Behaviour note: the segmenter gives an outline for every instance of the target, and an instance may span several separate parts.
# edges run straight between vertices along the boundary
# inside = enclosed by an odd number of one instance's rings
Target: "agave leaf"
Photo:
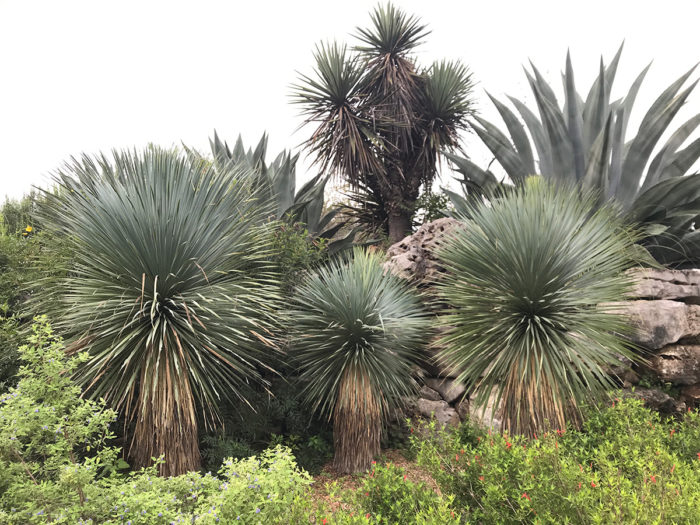
[[[529,174],[534,174],[536,173],[533,155],[529,139],[522,124],[513,112],[504,104],[494,97],[487,93],[487,94],[499,112],[507,127],[518,154],[519,155],[525,171]]]
[[[612,85],[614,81],[619,62],[624,45],[624,41],[623,41],[617,51],[615,55],[610,63],[606,68],[605,73],[605,92],[610,96]]]
[[[613,198],[617,190],[619,183],[625,151],[624,136],[624,129],[626,117],[625,108],[624,104],[618,107],[614,113],[615,117],[611,146],[611,157],[606,186],[607,189],[606,194],[609,199]]]
[[[665,180],[671,178],[680,177],[686,174],[688,171],[700,157],[700,138],[695,140],[685,148],[675,154],[673,160],[664,169],[658,180]]]
[[[696,68],[696,64],[668,87],[654,102],[647,112],[640,125],[640,129],[644,129],[649,126],[658,119],[659,116],[666,111],[669,106],[674,100],[678,92]],[[693,85],[697,84],[697,80]]]
[[[556,105],[551,103],[546,97],[542,95],[534,84],[531,86],[535,95],[535,99],[537,103],[551,147],[553,166],[553,174],[555,180],[563,181],[567,180],[571,175],[575,175],[575,170],[573,156],[573,147],[564,121],[564,117]]]
[[[584,152],[583,131],[582,133],[583,121],[582,109],[578,104],[578,96],[575,86],[574,75],[569,51],[567,52],[565,82],[566,115],[567,119],[569,137],[573,148],[576,179],[580,181],[584,178],[584,171],[585,167],[584,160],[587,150]]]
[[[608,184],[608,175],[611,139],[612,118],[612,114],[609,114],[603,131],[597,138],[592,147],[587,160],[587,166],[585,175],[582,182],[583,188],[598,192],[597,197],[600,203],[604,202],[607,198]]]
[[[608,110],[608,94],[606,93],[605,74],[605,68],[601,57],[599,68],[599,74],[591,90],[584,106],[583,114],[584,130],[583,128],[584,143],[586,150],[589,150],[596,138],[601,133],[605,120],[605,116]]]
[[[525,179],[529,174],[526,170],[517,151],[505,135],[493,125],[487,121],[476,116],[475,118],[483,128],[472,124],[473,129],[493,154],[506,171],[513,181],[519,182]]]
[[[697,83],[697,80],[691,86],[674,98],[660,112],[653,111],[654,105],[647,114],[641,126],[638,134],[634,139],[624,160],[620,180],[618,197],[623,204],[630,203],[638,192],[644,169],[655,145],[691,92]],[[653,114],[656,118],[646,118]],[[662,95],[660,99],[666,97]]]
[[[643,81],[647,73],[651,66],[651,61],[640,73],[635,79],[623,101],[624,111],[624,117],[622,131],[623,138],[625,137],[629,120],[636,97]]]
[[[686,122],[676,130],[652,161],[647,172],[642,188],[645,189],[659,181],[663,170],[670,164],[678,149],[696,128],[700,123],[700,114],[697,114]]]
[[[530,60],[530,64],[535,76],[534,80],[526,70],[526,75],[527,75],[532,84],[536,85],[538,90],[544,98],[548,100],[554,107],[558,106],[558,102],[555,94],[553,90],[550,85],[546,82],[544,78],[534,64]]]
[[[487,170],[483,170],[467,158],[458,156],[450,153],[445,153],[446,158],[456,165],[456,170],[464,176],[464,181],[482,188],[492,187],[498,185],[498,181],[494,174]]]
[[[692,174],[684,177],[677,177],[664,180],[652,186],[643,192],[635,199],[634,207],[631,211],[631,216],[636,220],[640,222],[645,222],[647,217],[658,214],[661,209],[664,216],[669,215],[674,207],[679,206],[685,203],[691,203],[700,197],[700,174]]]
[[[536,172],[550,179],[554,177],[551,146],[547,138],[545,130],[541,123],[530,109],[517,99],[513,97],[508,97],[516,108],[525,122],[532,137],[538,154],[539,168]]]

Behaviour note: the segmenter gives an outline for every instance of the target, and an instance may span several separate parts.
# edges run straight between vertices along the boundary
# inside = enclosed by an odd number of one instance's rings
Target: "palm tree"
[[[260,226],[268,214],[246,184],[230,182],[244,177],[218,175],[209,164],[174,152],[153,147],[141,153],[115,151],[112,156],[74,158],[55,177],[60,189],[57,195],[47,195],[51,205],[50,223],[74,249],[73,267],[63,285],[61,327],[69,334],[70,348],[89,352],[91,358],[80,369],[77,377],[92,397],[102,397],[118,409],[123,409],[134,430],[128,454],[136,467],[148,465],[153,457],[166,456],[159,472],[169,476],[199,469],[198,428],[201,420],[207,427],[217,423],[217,404],[222,397],[245,398],[248,383],[263,381],[260,370],[268,367],[270,352],[276,351],[271,335],[279,285],[267,259],[268,237]]]
[[[507,134],[488,121],[478,118],[473,128],[514,184],[519,184],[530,175],[538,174],[557,183],[574,184],[586,190],[595,189],[598,193],[598,206],[613,201],[624,209],[628,219],[641,225],[644,235],[640,240],[661,263],[679,265],[685,264],[696,265],[700,260],[700,173],[688,173],[700,157],[700,137],[683,146],[700,124],[700,114],[696,114],[678,128],[660,148],[655,147],[698,82],[682,89],[695,68],[688,71],[662,92],[647,111],[636,134],[628,139],[627,128],[636,97],[649,66],[642,71],[622,99],[611,100],[611,91],[622,50],[621,46],[612,62],[606,66],[601,59],[600,72],[584,99],[577,91],[571,59],[567,56],[564,76],[564,103],[559,105],[553,90],[535,66],[526,75],[536,101],[539,118],[521,101],[509,96],[516,113],[505,102],[490,97],[506,126]],[[467,158],[450,156],[463,178],[466,193],[478,193],[481,188],[488,193],[498,182],[491,170],[479,168]],[[453,202],[458,209],[464,202],[460,196],[450,193]]]
[[[471,96],[473,86],[469,70],[458,62],[440,61],[425,69],[419,68],[411,54],[428,33],[418,18],[409,15],[390,4],[376,8],[372,15],[372,28],[358,30],[357,37],[361,43],[352,54],[345,46],[335,44],[320,44],[315,51],[316,69],[314,76],[302,75],[299,84],[293,87],[294,102],[300,104],[306,123],[317,126],[312,136],[304,144],[324,172],[331,172],[346,179],[354,189],[363,189],[371,202],[385,209],[387,234],[392,242],[398,241],[411,231],[411,219],[420,190],[430,192],[440,151],[457,149],[459,133],[467,128],[467,118],[474,113]]]
[[[439,296],[449,307],[448,314],[441,318],[446,330],[438,345],[445,348],[440,360],[460,372],[458,379],[472,385],[478,392],[477,405],[485,405],[493,391],[502,402],[504,430],[531,435],[542,430],[566,427],[567,419],[577,421],[577,404],[612,385],[605,366],[618,362],[619,354],[635,359],[619,334],[629,333],[625,319],[605,304],[622,298],[631,284],[623,271],[630,264],[627,255],[634,239],[613,210],[607,207],[595,209],[595,195],[555,186],[537,178],[530,178],[528,182],[486,205],[471,207],[471,223],[444,245],[438,254],[447,270],[445,277],[437,284]]]
[[[305,383],[302,393],[304,399],[314,411],[333,421],[335,453],[334,466],[340,473],[351,473],[367,470],[373,457],[379,453],[381,429],[390,409],[401,403],[401,398],[414,392],[416,385],[411,376],[411,369],[428,328],[428,320],[422,308],[419,296],[402,280],[383,270],[380,257],[356,248],[351,261],[335,260],[320,269],[298,288],[293,309],[290,316],[292,355],[301,371],[300,380]]]

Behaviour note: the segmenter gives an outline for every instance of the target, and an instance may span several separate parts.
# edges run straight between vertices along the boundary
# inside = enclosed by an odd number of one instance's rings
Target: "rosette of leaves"
[[[476,404],[484,407],[493,392],[501,403],[503,429],[513,433],[533,434],[548,429],[564,429],[568,420],[576,423],[579,405],[613,384],[605,368],[623,356],[636,359],[621,335],[629,332],[626,320],[609,303],[620,300],[631,285],[624,271],[630,264],[628,256],[634,237],[610,207],[596,207],[594,194],[583,194],[532,177],[529,182],[487,205],[472,206],[468,226],[459,230],[437,253],[448,273],[437,285],[439,297],[448,305],[448,312],[441,320],[446,330],[438,342],[444,364],[459,371],[458,379],[477,390]]]
[[[262,227],[269,212],[245,181],[246,175],[221,177],[210,164],[176,152],[153,147],[143,152],[115,152],[110,156],[74,158],[56,174],[60,196],[46,195],[50,204],[49,224],[71,245],[74,256],[68,276],[62,282],[63,301],[59,312],[60,328],[68,337],[69,349],[87,351],[92,357],[77,370],[77,378],[90,396],[107,400],[111,406],[124,411],[127,421],[133,423],[129,456],[136,467],[148,465],[153,457],[166,456],[159,469],[162,474],[173,475],[199,468],[198,430],[201,422],[207,427],[217,424],[217,404],[224,396],[245,399],[248,384],[263,381],[262,375],[276,349],[270,338],[278,302],[278,280],[269,263],[270,236]]]
[[[351,261],[336,260],[319,269],[297,288],[294,307],[290,315],[292,356],[300,371],[303,398],[315,412],[333,421],[335,455],[334,466],[340,472],[349,473],[367,470],[380,449],[381,430],[391,408],[401,404],[401,398],[414,392],[416,384],[411,375],[411,368],[426,337],[429,323],[418,295],[401,279],[383,270],[380,257],[356,248]]]
[[[299,155],[293,155],[286,150],[279,153],[269,165],[265,159],[267,153],[268,137],[264,134],[254,149],[246,149],[239,135],[233,149],[215,133],[210,145],[215,168],[219,172],[245,173],[264,199],[273,204],[273,216],[292,225],[300,223],[305,226],[311,239],[328,239],[327,250],[331,254],[350,248],[359,229],[348,227],[348,221],[339,214],[340,208],[326,210],[324,203],[325,188],[329,178],[319,174],[312,178],[296,192],[296,165]]]
[[[598,191],[598,207],[612,201],[623,208],[628,219],[637,223],[643,235],[640,241],[660,263],[674,265],[697,265],[700,261],[700,174],[692,172],[700,156],[700,138],[691,138],[700,123],[700,114],[695,114],[671,133],[664,143],[660,141],[697,84],[697,80],[684,88],[694,69],[689,70],[665,89],[647,110],[636,133],[628,137],[628,125],[636,98],[649,66],[639,74],[624,97],[613,100],[611,92],[622,50],[621,46],[612,62],[606,66],[601,59],[599,75],[584,97],[577,91],[572,63],[568,53],[563,76],[564,102],[560,105],[552,88],[532,63],[532,73],[525,72],[537,106],[536,113],[515,97],[509,97],[512,107],[489,95],[506,126],[505,131],[483,118],[475,117],[474,130],[515,185],[520,184],[530,175],[538,174],[553,182]],[[463,178],[461,182],[468,199],[479,198],[482,192],[488,196],[499,183],[494,173],[478,166],[467,158],[448,155]],[[448,192],[457,210],[464,207],[464,196]]]

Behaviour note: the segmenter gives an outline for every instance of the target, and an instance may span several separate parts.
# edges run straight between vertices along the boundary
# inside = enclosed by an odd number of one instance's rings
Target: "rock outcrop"
[[[428,284],[439,278],[440,274],[444,271],[437,260],[436,251],[454,232],[464,227],[463,223],[455,219],[447,218],[443,218],[423,225],[412,235],[406,237],[401,241],[391,246],[387,252],[387,261],[383,266],[388,270],[399,276],[421,284]]]

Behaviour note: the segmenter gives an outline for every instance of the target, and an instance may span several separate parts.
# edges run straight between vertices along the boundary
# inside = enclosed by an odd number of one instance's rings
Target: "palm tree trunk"
[[[380,452],[381,423],[380,412],[380,407],[373,393],[366,374],[347,371],[341,381],[339,394],[333,414],[334,438],[335,453],[333,466],[338,473],[347,474],[367,471],[371,466],[371,462]]]
[[[399,242],[408,235],[410,235],[412,230],[411,225],[411,213],[399,211],[389,215],[389,239],[391,244]]]
[[[198,439],[198,428],[193,398],[188,379],[184,374],[173,381],[164,381],[165,387],[154,392],[140,392],[135,414],[136,422],[128,456],[133,468],[150,467],[153,458],[164,456],[164,462],[159,465],[158,471],[161,476],[175,476],[199,470],[201,466],[201,458]],[[179,394],[179,400],[175,393],[176,389]],[[145,384],[142,377],[141,384]]]

